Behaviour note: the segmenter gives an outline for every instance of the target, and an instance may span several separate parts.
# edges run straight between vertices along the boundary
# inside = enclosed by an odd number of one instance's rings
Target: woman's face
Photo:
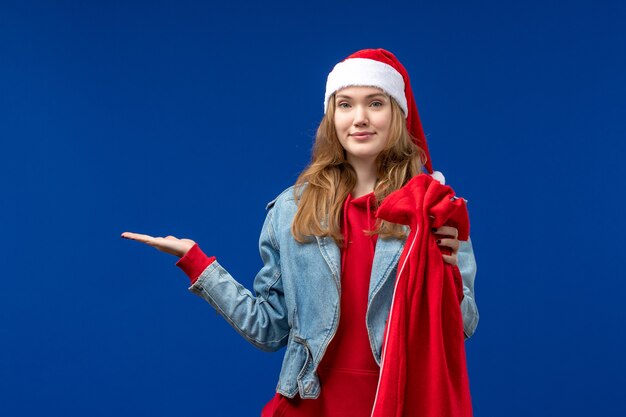
[[[374,164],[377,156],[384,149],[387,142],[391,126],[392,115],[391,100],[389,96],[381,90],[375,87],[347,87],[338,91],[335,95],[335,101],[334,124],[339,141],[346,152],[348,162],[352,164],[357,163],[369,163]]]

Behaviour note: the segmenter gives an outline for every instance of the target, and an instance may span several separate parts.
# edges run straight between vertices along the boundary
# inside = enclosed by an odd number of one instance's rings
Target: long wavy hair
[[[356,185],[357,177],[355,170],[347,161],[345,152],[337,136],[334,122],[335,100],[334,93],[329,100],[327,111],[318,128],[312,154],[311,162],[298,177],[294,193],[298,208],[291,227],[292,236],[300,243],[307,242],[313,236],[331,236],[339,246],[343,246],[343,237],[341,231],[341,215],[344,201]],[[374,190],[375,199],[377,205],[390,193],[400,188],[414,176],[422,173],[422,166],[426,163],[425,154],[416,144],[406,128],[406,122],[401,109],[394,99],[390,98],[392,106],[392,117],[388,141],[383,151],[377,156],[376,163],[378,178]],[[403,226],[379,220],[372,232],[383,238],[395,237],[400,238],[405,237]]]

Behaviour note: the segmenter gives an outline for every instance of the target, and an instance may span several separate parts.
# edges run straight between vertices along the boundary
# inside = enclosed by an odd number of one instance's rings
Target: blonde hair
[[[338,139],[334,122],[335,102],[334,93],[329,100],[327,111],[322,120],[317,131],[310,164],[300,175],[296,182],[295,197],[298,208],[291,227],[292,234],[298,242],[304,243],[312,236],[331,236],[340,247],[344,244],[341,229],[341,215],[344,202],[357,183],[356,172],[347,161],[345,152]],[[401,109],[394,99],[390,98],[392,106],[392,117],[389,135],[385,148],[377,157],[376,162],[378,179],[374,189],[375,200],[377,205],[388,195],[401,187],[414,176],[422,173],[422,167],[425,163],[425,154],[416,144],[406,128],[406,122]],[[383,238],[395,237],[400,238],[405,237],[404,229],[400,225],[379,221],[372,233],[376,233]]]

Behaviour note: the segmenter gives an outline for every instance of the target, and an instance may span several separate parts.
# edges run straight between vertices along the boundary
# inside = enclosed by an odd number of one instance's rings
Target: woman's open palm
[[[179,257],[179,258],[183,256],[194,246],[195,242],[190,239],[179,239],[173,236],[161,237],[155,237],[143,234],[128,232],[124,232],[120,237],[141,242],[153,247],[163,252]]]

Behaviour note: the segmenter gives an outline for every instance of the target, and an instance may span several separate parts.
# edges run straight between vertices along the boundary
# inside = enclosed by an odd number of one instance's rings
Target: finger
[[[447,255],[443,254],[442,256],[444,261],[449,264],[453,265],[457,265],[457,258],[456,254],[451,255]]]
[[[152,242],[155,238],[149,235],[141,234],[129,232],[125,232],[120,236],[123,238],[134,240],[141,242],[146,243]]]
[[[454,254],[458,251],[460,245],[460,241],[457,239],[441,238],[443,239],[438,239],[436,242],[438,246],[441,246],[446,247],[451,249]]]
[[[454,238],[458,238],[458,229],[454,227],[450,226],[441,226],[441,227],[437,229],[433,229],[433,233],[441,235],[450,236]]]

